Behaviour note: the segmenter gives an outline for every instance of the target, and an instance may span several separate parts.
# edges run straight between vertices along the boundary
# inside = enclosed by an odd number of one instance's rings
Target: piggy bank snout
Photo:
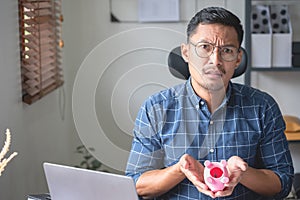
[[[224,174],[222,169],[218,167],[213,167],[215,168],[210,169],[210,176],[212,176],[214,178],[219,178]]]
[[[205,161],[204,166],[205,164],[204,174],[204,178],[205,182],[210,189],[214,192],[219,191],[224,189],[224,184],[229,182],[228,173],[226,166],[227,164],[225,160],[223,162],[223,160],[220,162],[215,162]]]

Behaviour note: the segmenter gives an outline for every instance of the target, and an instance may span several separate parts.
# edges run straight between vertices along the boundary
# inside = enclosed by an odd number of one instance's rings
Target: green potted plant
[[[81,145],[76,148],[76,153],[81,154],[83,159],[80,163],[79,165],[75,165],[75,167],[88,169],[91,170],[104,171],[108,172],[107,171],[102,169],[103,165],[100,161],[95,158],[90,152],[92,152],[96,150],[92,147],[88,147],[88,148],[83,145]]]

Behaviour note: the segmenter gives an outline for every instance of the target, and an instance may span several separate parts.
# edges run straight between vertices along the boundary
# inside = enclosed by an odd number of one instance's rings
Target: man
[[[214,198],[227,199],[281,199],[288,195],[291,188],[294,171],[290,153],[284,132],[285,124],[278,106],[274,99],[266,93],[253,88],[230,82],[235,69],[240,63],[242,56],[241,45],[243,37],[243,30],[239,19],[229,11],[219,7],[209,7],[198,12],[190,21],[187,28],[187,44],[181,44],[182,56],[188,64],[191,76],[187,82],[153,95],[144,103],[139,112],[135,123],[133,144],[127,166],[126,174],[134,178],[138,195],[146,199],[210,199]],[[212,192],[204,182],[204,164],[206,160],[217,162],[223,159],[227,160],[227,167],[229,174],[229,180],[222,191]]]

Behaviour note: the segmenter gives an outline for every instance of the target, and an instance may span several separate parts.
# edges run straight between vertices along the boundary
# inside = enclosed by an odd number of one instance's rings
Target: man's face
[[[229,61],[224,60],[221,55],[221,49],[217,47],[232,47],[239,48],[239,44],[236,30],[232,27],[219,24],[207,24],[205,25],[199,24],[194,34],[190,38],[190,43],[196,44],[200,42],[213,44],[213,46],[216,46],[213,51],[212,54],[207,57],[199,57],[195,50],[195,46],[191,44],[186,44],[182,45],[182,52],[183,58],[187,61],[189,65],[189,69],[192,79],[192,84],[196,92],[199,92],[199,90],[209,90],[210,92],[222,90],[226,89],[231,78],[232,78],[235,68],[241,63],[242,52],[239,52],[237,57],[233,60]]]

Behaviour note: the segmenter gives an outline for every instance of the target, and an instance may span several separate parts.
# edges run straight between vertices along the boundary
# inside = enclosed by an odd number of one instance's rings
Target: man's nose
[[[211,55],[210,54],[210,59],[212,63],[216,66],[218,66],[222,64],[222,60],[220,52],[220,49],[217,47],[215,47]]]

